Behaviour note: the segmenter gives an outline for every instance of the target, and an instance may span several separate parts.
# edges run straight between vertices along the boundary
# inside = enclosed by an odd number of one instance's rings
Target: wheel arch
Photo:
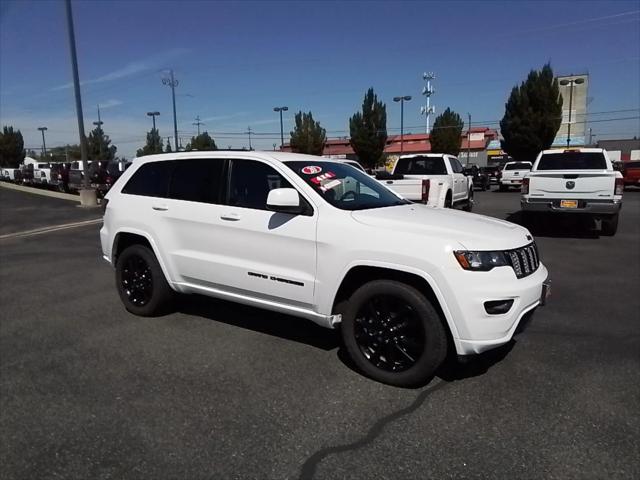
[[[172,280],[166,265],[154,239],[146,232],[133,229],[120,229],[114,236],[114,238],[111,253],[111,261],[113,266],[115,267],[118,256],[126,248],[132,245],[138,244],[143,245],[151,249],[157,260],[168,283],[172,286]]]
[[[426,273],[410,267],[385,265],[358,264],[350,266],[343,276],[340,285],[333,296],[332,313],[336,311],[339,304],[347,300],[354,291],[362,285],[373,280],[395,280],[414,287],[426,297],[437,311],[445,329],[450,347],[455,351],[455,339],[459,336],[451,314],[443,295],[433,278]]]

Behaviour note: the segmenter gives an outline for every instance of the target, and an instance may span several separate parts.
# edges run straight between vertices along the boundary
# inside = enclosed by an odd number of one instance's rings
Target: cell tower
[[[429,134],[430,132],[430,118],[431,114],[435,113],[435,108],[430,103],[430,98],[435,92],[430,81],[435,79],[435,75],[433,72],[423,73],[423,78],[426,82],[426,85],[422,88],[422,93],[426,98],[426,104],[421,107],[421,114],[426,115],[426,133]]]

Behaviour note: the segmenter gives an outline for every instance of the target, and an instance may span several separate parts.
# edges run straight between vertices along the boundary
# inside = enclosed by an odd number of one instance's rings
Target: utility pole
[[[467,151],[467,160],[466,164],[468,165],[470,161],[470,154],[471,134],[471,115],[472,114],[468,113],[468,137],[467,142],[468,140]]]
[[[83,191],[80,192],[81,204],[85,206],[94,206],[97,202],[96,194],[95,190],[90,190],[87,155],[87,149],[84,125],[79,78],[77,57],[74,28],[71,1],[65,0],[66,11],[70,50],[72,69],[77,118],[82,162],[85,174],[83,180]]]
[[[200,134],[200,125],[205,125],[205,123],[202,123],[200,120],[199,114],[195,119],[197,121],[192,124],[197,126],[198,137]]]
[[[249,144],[249,151],[253,150],[252,149],[251,138],[251,134],[253,133],[251,128],[249,125],[247,132],[244,132],[248,134]]]
[[[430,105],[430,98],[436,91],[432,88],[431,81],[435,79],[435,75],[433,72],[423,73],[423,78],[426,82],[426,85],[423,87],[422,94],[425,95],[426,101],[425,105],[420,108],[421,114],[425,115],[426,119],[426,134],[430,134],[430,115],[435,112],[435,108]]]
[[[180,82],[174,78],[174,72],[172,68],[170,71],[170,78],[165,78],[161,81],[164,85],[168,85],[171,89],[172,93],[173,113],[174,127],[174,138],[176,151],[179,151],[179,144],[177,124],[176,108],[175,93],[175,88]]]
[[[44,132],[49,128],[45,127],[38,127],[38,130],[41,131],[42,135],[42,139],[43,145],[42,150],[42,154],[43,160],[46,155],[46,149],[45,134]]]
[[[92,123],[98,127],[100,135],[99,142],[99,159],[102,159],[102,151],[103,135],[102,124],[105,123],[101,121],[100,114],[99,104],[97,105],[98,117],[98,121]]]

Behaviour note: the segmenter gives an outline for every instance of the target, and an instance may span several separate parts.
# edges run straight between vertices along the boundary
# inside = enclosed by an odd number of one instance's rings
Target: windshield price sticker
[[[317,174],[322,172],[322,168],[319,166],[305,166],[301,170],[303,174],[310,175]]]
[[[328,172],[326,173],[318,176],[311,179],[311,182],[317,185],[321,185],[321,182],[335,177],[336,175],[332,172]]]
[[[324,184],[319,189],[323,192],[325,192],[338,186],[339,185],[341,185],[342,181],[337,179],[328,182]]]

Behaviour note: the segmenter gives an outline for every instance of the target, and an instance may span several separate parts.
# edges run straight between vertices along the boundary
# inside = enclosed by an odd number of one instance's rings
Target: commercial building
[[[601,140],[596,143],[598,147],[607,150],[609,156],[612,161],[623,162],[640,160],[640,139],[635,138],[633,139],[607,140]]]
[[[562,112],[562,122],[552,146],[567,146],[567,141],[570,133],[570,146],[582,146],[586,145],[586,134],[587,106],[589,79],[589,75],[585,73],[576,75],[558,76],[559,90],[563,101]]]
[[[461,136],[461,149],[458,157],[462,164],[470,163],[480,166],[487,166],[487,148],[489,143],[498,139],[497,130],[486,127],[473,127],[470,132],[464,131]],[[430,134],[404,134],[401,140],[401,135],[392,135],[388,136],[384,151],[387,165],[393,164],[401,154],[418,154],[431,152]],[[323,156],[329,158],[358,159],[352,147],[348,137],[328,139],[323,150]],[[285,144],[281,151],[291,151],[290,144]]]

